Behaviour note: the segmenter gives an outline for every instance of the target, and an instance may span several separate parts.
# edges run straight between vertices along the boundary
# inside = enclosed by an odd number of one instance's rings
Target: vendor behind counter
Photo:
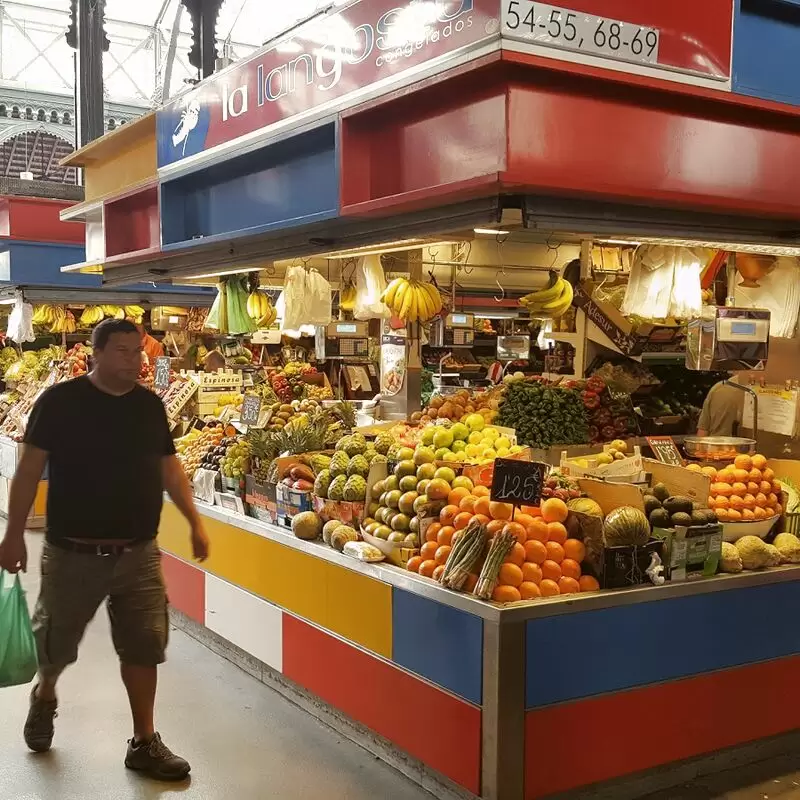
[[[711,388],[704,403],[698,424],[697,435],[701,437],[710,436],[736,436],[741,428],[743,416],[745,394],[741,389],[721,381]]]

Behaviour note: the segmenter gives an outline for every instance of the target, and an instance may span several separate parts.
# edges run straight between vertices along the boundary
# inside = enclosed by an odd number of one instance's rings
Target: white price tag
[[[531,0],[503,0],[502,13],[502,27],[503,35],[529,42],[621,60],[649,64],[658,64],[660,33],[657,29],[574,11],[564,8]]]

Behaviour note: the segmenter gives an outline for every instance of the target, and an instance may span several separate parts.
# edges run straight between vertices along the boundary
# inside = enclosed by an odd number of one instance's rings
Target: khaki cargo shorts
[[[37,645],[40,670],[44,673],[58,674],[77,659],[78,647],[86,628],[102,602],[106,601],[114,646],[122,664],[136,666],[155,666],[164,662],[169,629],[167,596],[161,567],[161,554],[155,541],[133,545],[121,555],[100,555],[71,552],[46,543],[43,550],[41,562],[41,588],[32,622]]]

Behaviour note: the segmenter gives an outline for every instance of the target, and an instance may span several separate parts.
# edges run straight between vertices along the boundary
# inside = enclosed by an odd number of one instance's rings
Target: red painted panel
[[[481,716],[480,710],[380,660],[289,615],[284,613],[283,634],[283,674],[358,722],[367,726],[408,753],[476,794],[480,792],[480,762]]]
[[[85,225],[81,222],[61,222],[59,215],[60,211],[71,206],[72,202],[38,198],[3,196],[0,200],[0,236],[27,241],[83,244],[85,240]]]
[[[529,800],[603,781],[795,729],[800,718],[800,694],[786,689],[795,685],[800,667],[800,655],[571,703],[530,711],[525,716],[525,799]]]
[[[642,89],[621,91],[619,86],[578,80],[571,90],[552,80],[549,85],[511,84],[509,102],[509,169],[503,177],[506,183],[529,186],[532,190],[572,195],[590,195],[737,212],[800,215],[800,137],[787,126],[780,127],[776,118],[760,120],[693,100],[682,101],[682,108],[668,105],[663,95],[648,100]],[[768,120],[776,127],[766,128]]]
[[[167,553],[162,551],[162,568],[166,584],[169,601],[171,605],[200,624],[205,625],[205,572]]]
[[[733,0],[670,0],[663,2],[643,2],[639,0],[570,0],[566,3],[555,3],[568,9],[660,29],[659,57],[658,62],[660,66],[673,67],[715,77],[729,78],[731,71],[731,47],[733,8]]]
[[[160,230],[158,188],[153,186],[105,204],[105,221],[106,255],[110,257],[160,247]]]
[[[462,79],[453,85],[433,87],[431,91],[403,97],[396,102],[342,119],[341,171],[341,198],[343,206],[352,206],[417,192],[441,195],[442,188],[458,184],[483,184],[505,169],[505,87],[473,85],[470,91],[461,93],[458,88],[469,79]]]

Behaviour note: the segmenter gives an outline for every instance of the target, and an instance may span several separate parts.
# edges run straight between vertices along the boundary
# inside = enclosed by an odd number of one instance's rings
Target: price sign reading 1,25
[[[604,57],[647,64],[658,64],[660,33],[657,29],[574,11],[564,8],[531,0],[503,0],[502,13],[502,29],[505,36],[537,44],[571,50]]]
[[[540,501],[545,475],[548,469],[547,465],[537,462],[533,462],[511,459],[497,458],[495,462],[490,496],[492,500],[519,505],[538,505]]]
[[[158,389],[165,389],[169,387],[170,383],[170,377],[171,365],[170,358],[165,356],[160,356],[155,359],[154,387]]]

